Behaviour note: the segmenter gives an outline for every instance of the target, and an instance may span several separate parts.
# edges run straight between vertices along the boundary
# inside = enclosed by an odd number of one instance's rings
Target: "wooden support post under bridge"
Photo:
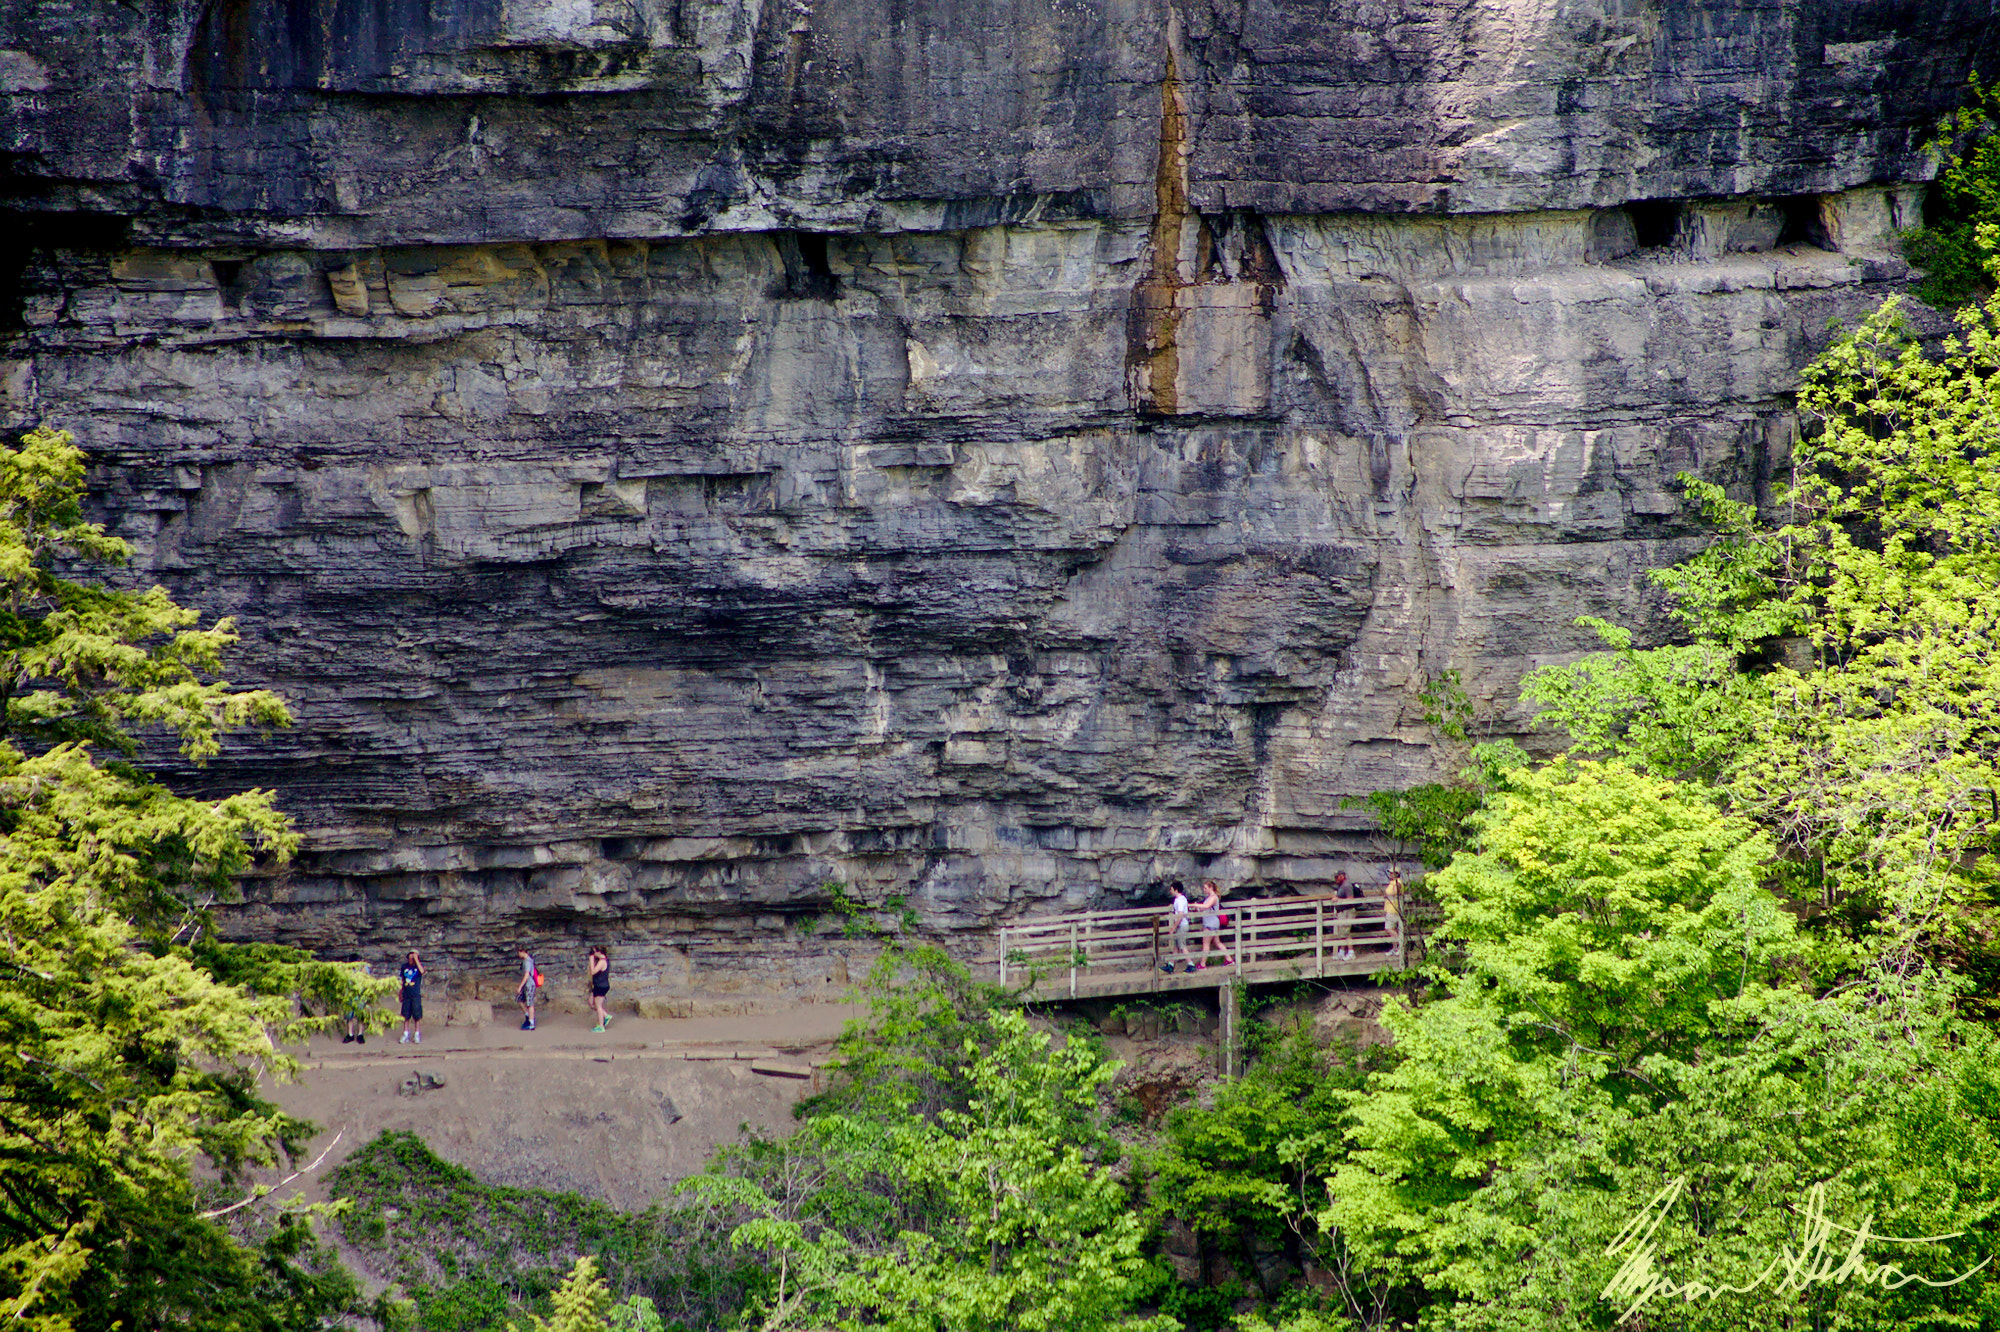
[[[1244,987],[1239,983],[1224,982],[1219,988],[1219,1018],[1222,1073],[1227,1078],[1235,1078],[1240,1072],[1241,1058],[1240,1009]]]

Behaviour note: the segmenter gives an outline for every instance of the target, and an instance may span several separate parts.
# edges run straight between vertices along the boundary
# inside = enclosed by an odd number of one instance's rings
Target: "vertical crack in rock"
[[[1134,289],[1128,316],[1126,369],[1129,401],[1138,413],[1157,416],[1194,415],[1259,416],[1270,413],[1278,295],[1286,281],[1260,215],[1247,210],[1204,216],[1192,207],[1190,119],[1176,51],[1178,27],[1170,21],[1165,73],[1162,84],[1160,145],[1155,183],[1155,209],[1141,276]]]
[[[1176,297],[1189,278],[1182,264],[1183,237],[1188,219],[1189,152],[1186,110],[1174,47],[1178,26],[1171,18],[1161,98],[1161,124],[1155,186],[1156,207],[1148,243],[1144,271],[1133,293],[1128,324],[1127,374],[1130,398],[1135,409],[1145,414],[1174,414],[1178,409],[1180,311]]]
[[[1580,614],[1670,633],[1643,575],[1703,539],[1673,479],[1681,470],[1763,499],[1791,456],[1797,373],[1829,319],[1853,320],[1907,283],[1894,243],[1930,174],[1914,146],[2000,42],[1989,0],[1938,0],[1890,36],[1868,4],[1710,6],[1548,22],[1498,6],[1330,7],[1318,0],[1170,0],[1139,10],[804,0],[184,0],[151,6],[10,5],[0,20],[0,117],[16,150],[0,183],[0,416],[78,425],[93,455],[91,509],[135,548],[130,574],[245,625],[240,673],[295,698],[301,723],[193,768],[169,749],[156,770],[191,790],[278,787],[310,844],[285,872],[252,877],[223,929],[323,950],[427,946],[458,996],[508,996],[513,941],[610,940],[628,993],[683,1012],[840,995],[873,945],[812,930],[836,903],[906,900],[925,941],[983,956],[996,918],[1133,900],[1157,877],[1221,875],[1256,895],[1316,891],[1384,854],[1349,797],[1437,776],[1416,690],[1453,668],[1496,731],[1532,742],[1517,687],[1528,665],[1591,647]]]

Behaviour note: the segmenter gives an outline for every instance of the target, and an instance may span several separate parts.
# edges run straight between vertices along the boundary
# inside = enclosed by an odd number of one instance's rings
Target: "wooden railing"
[[[1217,934],[1218,949],[1208,953],[1211,964],[1225,955],[1233,959],[1230,966],[1208,965],[1203,979],[1218,984],[1234,974],[1250,979],[1272,979],[1290,975],[1312,977],[1404,967],[1407,954],[1403,916],[1379,897],[1292,897],[1224,902],[1219,910],[1226,920]],[[1183,975],[1182,957],[1174,947],[1170,911],[1154,906],[1023,920],[1000,928],[998,942],[999,982],[1004,986],[1032,986],[1036,992],[1102,992],[1115,976],[1134,982],[1159,978],[1166,963]],[[1204,934],[1202,912],[1190,909],[1185,958],[1201,962]]]

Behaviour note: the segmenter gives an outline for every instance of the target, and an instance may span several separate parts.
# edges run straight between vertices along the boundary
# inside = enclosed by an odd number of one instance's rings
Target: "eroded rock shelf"
[[[91,450],[99,513],[138,548],[137,574],[244,628],[238,677],[283,690],[300,723],[176,778],[204,790],[276,786],[308,835],[308,853],[229,916],[232,929],[339,950],[420,947],[465,989],[508,968],[512,940],[609,939],[627,985],[667,993],[815,996],[844,982],[848,945],[821,927],[835,880],[866,904],[901,898],[924,932],[974,952],[1008,916],[1123,905],[1160,875],[1214,874],[1267,895],[1370,866],[1389,850],[1345,799],[1435,775],[1416,689],[1454,668],[1497,733],[1525,733],[1519,676],[1589,646],[1582,613],[1664,631],[1644,575],[1702,540],[1673,477],[1690,470],[1754,497],[1785,467],[1797,372],[1828,334],[1908,283],[1892,232],[1917,219],[1924,132],[2000,34],[1990,0],[1894,10],[1856,2],[1495,6],[816,0],[297,0],[45,1],[0,18],[0,205],[12,218],[1,405],[7,425],[67,424]]]

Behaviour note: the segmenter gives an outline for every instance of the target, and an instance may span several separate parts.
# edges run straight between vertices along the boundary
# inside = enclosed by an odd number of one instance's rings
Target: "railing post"
[[[1076,998],[1077,980],[1077,922],[1072,918],[1069,927],[1069,990],[1071,999]]]
[[[1315,974],[1321,976],[1324,972],[1324,899],[1316,899],[1314,903],[1315,963]]]

